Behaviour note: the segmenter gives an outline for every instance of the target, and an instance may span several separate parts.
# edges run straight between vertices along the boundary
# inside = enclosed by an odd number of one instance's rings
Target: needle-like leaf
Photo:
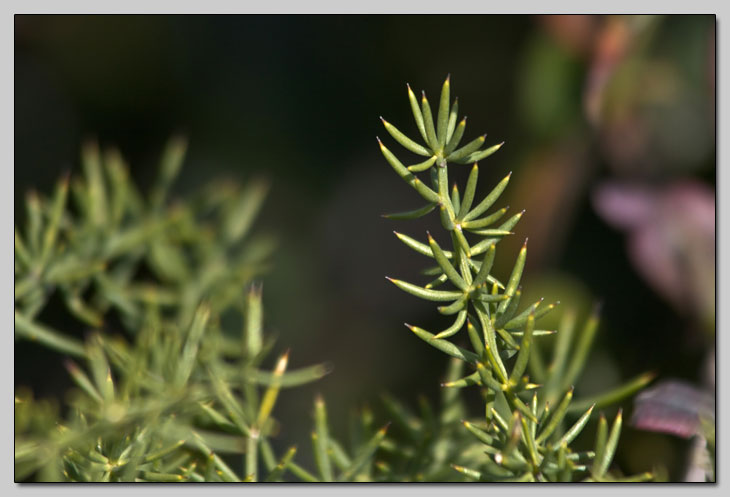
[[[427,244],[418,241],[408,236],[398,232],[393,233],[405,244],[420,254],[425,255],[430,257],[434,257],[431,247]],[[444,255],[449,259],[453,258],[453,253],[450,251],[443,251]],[[442,271],[439,266],[439,272]]]
[[[437,119],[437,136],[439,147],[439,149],[443,149],[446,143],[449,117],[450,89],[450,76],[447,77],[443,84],[441,94]]]
[[[289,467],[290,463],[297,451],[296,446],[290,447],[274,469],[269,473],[264,481],[269,482],[273,482],[280,481],[280,478]]]
[[[409,171],[378,139],[383,155],[396,172],[398,174],[424,198],[428,201],[433,202],[439,202],[440,198],[438,194],[429,188]]]
[[[436,261],[452,283],[460,289],[464,291],[467,287],[465,282],[450,262],[438,244],[428,232],[427,233],[428,239],[431,250]]]
[[[458,315],[456,319],[451,326],[435,335],[432,339],[441,339],[449,337],[455,334],[460,331],[464,324],[466,320],[467,313],[466,310],[461,310]]]
[[[582,411],[591,405],[595,404],[596,408],[600,408],[615,404],[627,398],[647,386],[656,377],[656,373],[651,372],[641,374],[634,378],[619,386],[602,393],[583,399],[576,400],[569,408],[569,412]]]
[[[413,210],[396,213],[388,214],[384,214],[383,217],[393,220],[399,220],[416,219],[424,216],[432,211],[438,205],[435,203],[430,203],[423,207]]]
[[[518,255],[517,259],[508,282],[504,293],[510,298],[514,295],[519,284],[526,260],[526,254],[527,240],[526,240]],[[499,313],[504,312],[510,300],[505,300],[500,305],[497,311]]]
[[[451,196],[451,202],[455,212],[458,212],[460,208],[460,196],[457,184],[455,182],[452,187]]]
[[[455,345],[448,341],[440,339],[434,339],[434,335],[418,327],[407,324],[404,324],[420,338],[434,347],[449,355],[470,363],[475,364],[480,360],[475,354]]]
[[[498,220],[505,214],[509,207],[505,207],[488,216],[477,220],[463,222],[462,227],[466,229],[474,230],[486,227],[494,223]],[[487,236],[491,233],[485,232],[478,233]]]
[[[424,141],[428,141],[426,131],[424,124],[424,120],[422,112],[416,97],[411,88],[407,83],[408,95],[413,115],[416,122],[417,127]]]
[[[531,305],[524,311],[504,324],[504,328],[509,330],[516,329],[523,327],[527,321],[528,317],[533,313],[536,320],[543,316],[555,308],[557,303],[546,306],[540,306],[544,299],[540,299],[540,300]]]
[[[596,449],[596,458],[594,464],[594,476],[603,476],[608,469],[614,456],[618,442],[622,424],[622,412],[620,408],[612,426],[610,433],[603,449],[600,453]]]
[[[260,429],[262,428],[268,419],[277,399],[281,386],[281,379],[285,372],[287,366],[289,353],[288,351],[280,357],[273,372],[273,381],[266,391],[262,399],[259,410],[256,422],[256,426]]]
[[[534,320],[535,322],[534,314],[531,314],[528,318],[526,323],[524,335],[520,344],[520,349],[514,366],[510,376],[510,381],[516,384],[519,378],[521,378],[526,369],[528,360],[530,356],[530,349],[532,341],[532,334],[534,330]]]
[[[426,141],[432,150],[438,150],[439,146],[432,115],[431,108],[424,92],[422,92],[421,106],[426,134]]]
[[[82,343],[75,339],[68,337],[61,333],[48,327],[36,323],[30,320],[20,312],[16,311],[14,315],[15,331],[16,336],[24,337],[43,344],[62,353],[78,357],[85,357],[85,352],[84,347]]]
[[[588,357],[589,351],[599,324],[600,305],[598,303],[594,308],[581,333],[571,359],[567,367],[566,372],[563,378],[563,385],[569,384],[573,384],[582,370]]]
[[[449,156],[447,155],[451,154],[460,143],[464,133],[467,120],[465,116],[459,123],[456,127],[452,136],[448,141],[447,145],[444,150],[444,155]]]
[[[94,400],[99,404],[103,404],[104,400],[99,392],[85,373],[71,360],[66,360],[64,364],[67,370],[76,384]]]
[[[326,482],[334,481],[330,459],[327,449],[329,442],[329,434],[326,407],[324,401],[320,395],[315,399],[315,409],[314,413],[315,425],[315,430],[312,434],[312,439],[315,450],[314,453],[315,457],[315,461],[319,471],[321,479]]]
[[[426,284],[424,288],[428,289],[433,288],[442,284],[449,280],[448,279],[448,278],[445,274],[441,274],[439,277]],[[439,270],[440,272],[440,268],[438,268]]]
[[[194,363],[197,357],[198,349],[210,315],[210,307],[206,304],[201,304],[197,310],[189,329],[187,337],[178,366],[175,379],[175,385],[179,388],[185,385],[193,369]]]
[[[350,481],[366,464],[382,442],[387,432],[388,426],[387,424],[386,426],[377,431],[375,435],[368,441],[354,457],[350,466],[344,470],[338,479],[338,481]]]
[[[509,173],[482,201],[462,218],[464,222],[466,222],[476,218],[488,210],[496,201],[502,193],[509,182],[512,173]]]
[[[452,162],[457,162],[469,155],[480,148],[486,139],[486,134],[473,140],[467,144],[455,151],[450,153],[446,158],[447,161]]]
[[[458,118],[458,98],[459,97],[455,98],[450,110],[449,115],[449,119],[447,127],[446,142],[448,144],[452,138],[456,127],[456,122]],[[447,156],[448,152],[444,151]]]
[[[606,447],[606,444],[608,436],[608,425],[604,414],[602,412],[599,418],[596,434],[595,451],[596,456],[594,459],[593,464],[591,469],[591,473],[594,478],[600,478],[603,474],[600,470],[602,461]]]
[[[441,386],[445,388],[462,388],[466,387],[480,384],[480,377],[478,371],[465,377],[455,380],[442,383],[441,382]]]
[[[563,444],[569,445],[580,433],[583,429],[587,423],[589,419],[594,407],[592,405],[566,433],[562,436],[557,445],[559,446]]]
[[[463,158],[459,159],[454,159],[455,162],[460,163],[467,164],[477,162],[491,155],[501,148],[505,144],[502,142],[482,151],[474,152]]]
[[[446,315],[451,315],[466,309],[468,298],[466,295],[463,295],[453,303],[447,306],[441,306],[437,308],[440,313]]]
[[[381,117],[380,116],[381,121],[388,132],[393,138],[405,148],[418,155],[428,157],[433,155],[429,150],[415,142],[402,133],[394,126]]]
[[[473,281],[472,286],[476,288],[486,284],[489,274],[493,265],[494,260],[496,252],[496,244],[492,244],[486,252],[480,268],[478,272]]]
[[[463,292],[447,291],[442,291],[426,289],[403,281],[385,277],[390,281],[403,290],[414,295],[428,300],[437,301],[450,301],[458,298],[462,296]]]
[[[415,164],[407,167],[408,170],[413,173],[425,171],[431,168],[436,161],[437,157],[435,155],[420,163]]]

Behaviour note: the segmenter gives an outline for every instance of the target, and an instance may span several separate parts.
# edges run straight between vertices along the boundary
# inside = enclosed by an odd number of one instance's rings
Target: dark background
[[[243,182],[255,175],[267,175],[274,185],[255,228],[279,237],[274,269],[263,279],[267,328],[279,335],[278,348],[292,347],[291,366],[330,361],[335,371],[316,385],[288,392],[278,407],[287,438],[307,446],[313,396],[321,391],[328,400],[335,431],[344,430],[347,412],[366,403],[377,405],[378,393],[386,390],[415,405],[418,393],[436,399],[446,359],[403,328],[404,320],[434,331],[441,325],[432,306],[397,290],[383,276],[416,280],[427,259],[416,257],[392,235],[393,228],[419,238],[438,220],[395,222],[380,218],[382,213],[419,207],[419,197],[396,176],[377,150],[376,134],[401,157],[407,157],[382,128],[379,114],[416,138],[404,83],[426,90],[433,107],[448,72],[461,109],[469,118],[465,140],[488,132],[488,144],[506,141],[504,148],[481,164],[479,191],[482,195],[510,171],[515,172],[502,204],[528,209],[513,238],[502,243],[496,273],[506,278],[524,237],[530,236],[528,269],[523,281],[529,302],[541,296],[586,313],[595,301],[603,301],[603,322],[581,388],[587,394],[649,370],[702,385],[702,364],[714,343],[714,306],[710,316],[678,308],[636,271],[627,249],[627,235],[603,221],[591,201],[595,185],[609,178],[658,188],[677,181],[696,181],[715,192],[715,18],[711,16],[342,16],[15,16],[15,220],[22,223],[24,193],[31,188],[47,193],[63,170],[78,171],[80,144],[90,138],[121,149],[142,189],[150,183],[166,139],[180,132],[190,139],[189,153],[175,191],[182,196],[213,177],[227,174]],[[663,467],[673,479],[681,478],[686,443],[670,436],[626,428],[617,461],[627,473]],[[30,384],[41,395],[61,395],[46,377],[66,375],[56,357],[18,343],[15,355],[15,384]],[[462,185],[469,167],[454,172]]]

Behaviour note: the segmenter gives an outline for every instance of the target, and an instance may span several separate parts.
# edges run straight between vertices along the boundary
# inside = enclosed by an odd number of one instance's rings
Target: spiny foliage
[[[439,207],[442,224],[451,236],[452,250],[443,250],[429,234],[427,244],[397,233],[410,248],[436,260],[425,272],[436,279],[423,287],[392,279],[406,291],[444,304],[439,311],[456,317],[453,325],[435,334],[409,325],[416,335],[452,357],[438,407],[421,398],[418,416],[399,400],[386,395],[381,400],[389,422],[376,422],[376,415],[367,407],[351,419],[347,444],[332,434],[324,398],[315,398],[311,439],[313,471],[296,462],[296,444],[277,455],[271,440],[282,431],[274,416],[281,391],[322,378],[330,369],[324,364],[290,370],[288,350],[269,360],[276,344],[264,328],[261,286],[253,282],[267,269],[273,241],[250,232],[268,185],[256,179],[242,189],[229,182],[215,183],[185,200],[172,202],[167,195],[183,161],[185,143],[174,139],[164,153],[157,181],[146,195],[136,188],[118,151],[102,154],[91,144],[82,153],[83,178],[62,178],[50,200],[29,193],[24,231],[15,230],[15,340],[31,340],[66,356],[66,368],[75,385],[61,416],[53,402],[35,400],[27,389],[17,389],[15,403],[15,480],[126,481],[479,481],[607,479],[621,426],[620,413],[609,429],[605,418],[599,419],[595,451],[574,451],[569,446],[589,420],[592,410],[630,395],[650,380],[646,375],[596,398],[572,402],[572,384],[582,371],[598,322],[593,315],[576,338],[575,318],[567,313],[558,332],[551,365],[545,366],[535,340],[554,333],[536,328],[536,321],[555,306],[539,301],[518,312],[526,247],[521,250],[510,278],[503,284],[491,274],[498,242],[511,233],[522,212],[493,228],[507,209],[485,215],[506,187],[509,175],[474,208],[478,168],[475,163],[462,196],[456,186],[448,193],[448,162],[467,164],[490,156],[500,145],[481,150],[484,136],[458,149],[467,121],[456,124],[457,105],[449,105],[449,79],[444,85],[436,123],[424,94],[420,107],[409,87],[408,91],[417,126],[426,145],[419,145],[384,120],[387,131],[410,151],[429,159],[407,168],[381,144],[387,162],[429,203],[421,209],[388,217],[414,219]],[[52,298],[61,300],[72,317],[65,332],[42,321],[42,311]],[[461,387],[478,386],[485,402],[484,416],[470,416],[461,395]],[[446,340],[466,327],[472,351]],[[431,188],[413,173],[431,173]],[[434,290],[447,282],[455,287],[450,290]],[[471,245],[464,232],[481,240]]]
[[[360,479],[385,431],[364,426],[360,433],[364,440],[349,454],[327,436],[323,401],[316,402],[315,453],[321,469],[316,476],[294,462],[296,446],[276,455],[270,440],[280,429],[273,416],[280,391],[316,380],[330,371],[326,364],[289,370],[289,351],[280,354],[270,370],[265,367],[275,343],[264,331],[261,287],[251,281],[267,268],[273,240],[249,233],[268,186],[256,179],[242,189],[229,182],[216,183],[185,202],[169,202],[166,195],[183,161],[185,142],[173,140],[163,156],[158,181],[145,196],[128,179],[127,168],[117,151],[101,154],[93,144],[83,148],[83,178],[61,180],[51,200],[28,194],[26,230],[15,232],[15,338],[35,341],[66,356],[65,367],[78,388],[68,397],[67,414],[62,420],[54,403],[35,400],[27,389],[18,389],[15,401],[15,480],[62,481],[280,481],[293,478],[307,481]],[[53,296],[59,296],[75,320],[65,333],[40,321],[41,312]],[[328,469],[321,455],[336,448],[338,471]],[[75,205],[68,205],[69,184]]]
[[[425,144],[417,143],[381,117],[387,132],[408,151],[428,158],[422,162],[406,167],[378,138],[383,156],[396,172],[428,203],[424,206],[404,213],[386,215],[392,219],[411,219],[422,217],[438,207],[441,224],[451,238],[451,249],[442,248],[428,231],[426,243],[397,232],[397,237],[411,249],[435,260],[437,265],[423,271],[435,279],[423,286],[389,278],[399,288],[422,299],[444,303],[436,309],[442,314],[456,316],[452,325],[435,333],[407,324],[412,332],[430,345],[469,366],[473,372],[461,378],[448,381],[443,387],[458,388],[475,385],[481,388],[485,404],[484,416],[474,421],[463,420],[464,428],[479,442],[483,457],[474,458],[468,466],[452,461],[453,469],[470,479],[481,481],[538,481],[611,480],[609,470],[617,445],[622,423],[620,410],[609,430],[605,417],[599,418],[595,450],[575,452],[570,445],[587,424],[595,407],[605,405],[631,394],[650,381],[652,375],[643,375],[623,386],[596,398],[573,402],[573,383],[581,373],[598,325],[597,311],[589,318],[573,347],[574,320],[569,314],[559,333],[551,364],[547,368],[536,349],[537,341],[556,332],[538,328],[537,321],[558,304],[545,305],[542,299],[520,310],[521,282],[527,251],[527,239],[520,250],[509,278],[503,283],[491,274],[498,244],[505,236],[509,236],[525,211],[518,213],[499,224],[508,208],[488,213],[508,184],[509,174],[481,201],[475,202],[479,168],[477,162],[496,152],[502,143],[483,149],[486,134],[459,148],[466,125],[466,117],[457,124],[459,100],[450,101],[450,80],[448,76],[443,85],[435,120],[424,92],[420,104],[408,85],[408,95],[416,125]],[[455,183],[449,193],[448,163],[473,164],[465,187],[461,192]],[[447,340],[465,328],[471,351]],[[431,181],[423,182],[415,175],[427,171]],[[566,426],[567,417],[574,412],[581,415]],[[628,478],[633,481],[649,479],[649,474]],[[434,288],[448,282],[453,288],[443,290]],[[467,234],[476,237],[477,242],[469,241]]]

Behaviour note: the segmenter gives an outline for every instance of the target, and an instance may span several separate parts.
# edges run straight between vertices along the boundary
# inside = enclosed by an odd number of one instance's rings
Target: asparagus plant
[[[442,225],[451,237],[452,250],[443,249],[429,234],[425,243],[398,232],[397,237],[415,251],[436,261],[426,272],[434,280],[422,287],[391,278],[397,286],[419,297],[443,303],[438,312],[455,317],[453,325],[435,334],[408,324],[416,335],[451,358],[438,407],[421,397],[417,416],[401,400],[383,395],[384,420],[366,406],[353,418],[346,443],[332,432],[324,398],[316,395],[312,411],[311,468],[297,459],[302,440],[278,452],[272,439],[278,436],[277,402],[283,390],[318,380],[331,370],[325,363],[291,370],[289,349],[269,360],[276,343],[265,328],[261,285],[256,281],[268,267],[273,241],[250,230],[269,186],[263,180],[252,180],[242,189],[230,181],[214,183],[184,201],[171,201],[169,191],[184,159],[185,142],[173,139],[163,155],[158,179],[146,195],[136,188],[118,151],[102,153],[91,143],[82,152],[83,177],[63,177],[50,199],[29,193],[25,229],[15,231],[15,338],[43,345],[64,356],[67,371],[75,386],[61,412],[51,401],[35,399],[28,389],[17,388],[15,400],[15,481],[308,481],[559,481],[616,479],[610,468],[622,425],[620,412],[609,428],[605,417],[599,418],[595,450],[574,451],[571,444],[588,422],[594,410],[635,392],[651,378],[646,374],[604,395],[572,402],[572,384],[580,375],[599,322],[595,313],[575,338],[575,318],[567,313],[558,332],[551,363],[546,367],[535,343],[554,334],[538,328],[536,322],[555,307],[538,301],[519,311],[526,242],[508,279],[503,283],[491,273],[498,242],[513,231],[523,212],[494,227],[508,209],[486,214],[508,184],[508,175],[481,201],[475,202],[479,162],[499,149],[500,144],[482,150],[483,136],[459,148],[467,120],[457,121],[457,104],[450,105],[450,81],[446,78],[435,122],[424,94],[420,106],[409,87],[408,96],[424,145],[414,142],[389,123],[382,122],[395,141],[427,160],[406,168],[381,142],[381,150],[394,170],[427,201],[424,207],[387,218],[405,219],[423,216],[438,208]],[[52,298],[60,298],[70,316],[64,331],[45,321],[43,312]],[[456,185],[448,192],[448,163],[474,164],[462,196]],[[478,418],[469,413],[461,391],[476,385],[484,399],[484,411]],[[453,342],[453,337],[465,328],[471,351]],[[426,171],[431,175],[430,187],[414,175]],[[648,473],[627,480],[650,479]],[[435,289],[449,282],[451,290]]]
[[[63,177],[50,200],[32,192],[27,196],[27,229],[15,231],[15,339],[33,341],[63,355],[68,374],[76,385],[61,413],[53,401],[36,399],[26,387],[15,390],[15,481],[147,482],[284,481],[360,481],[372,479],[374,454],[386,435],[386,423],[374,427],[371,413],[364,410],[348,447],[330,434],[324,399],[315,398],[311,447],[316,468],[310,471],[295,461],[296,443],[278,453],[271,441],[280,429],[274,416],[281,391],[320,379],[332,369],[325,363],[291,370],[288,350],[281,351],[273,362],[268,361],[276,343],[264,326],[262,287],[255,280],[268,268],[273,239],[250,232],[269,185],[264,180],[252,180],[243,189],[230,181],[215,182],[185,201],[170,202],[168,192],[183,162],[185,142],[175,138],[163,153],[158,180],[146,196],[129,180],[128,167],[114,149],[102,155],[93,143],[82,150],[83,178]],[[54,296],[60,296],[71,318],[63,331],[44,321],[42,312]],[[69,205],[69,188],[75,205]]]
[[[328,372],[326,364],[290,370],[288,350],[280,353],[271,370],[263,367],[275,344],[263,331],[262,287],[252,281],[268,267],[273,239],[249,232],[268,187],[264,180],[253,180],[243,189],[230,182],[213,183],[185,202],[168,202],[168,191],[182,163],[186,143],[175,138],[163,154],[158,180],[145,196],[131,182],[120,154],[112,150],[102,156],[94,144],[87,145],[82,153],[83,178],[60,180],[53,197],[47,200],[32,192],[27,198],[27,228],[23,234],[16,229],[15,336],[49,347],[66,356],[65,365],[77,387],[69,401],[66,419],[61,419],[48,401],[36,401],[25,388],[16,393],[15,480],[35,479],[43,481],[232,481],[268,479],[276,481],[291,466],[295,448],[276,456],[268,439],[276,425],[272,417],[279,391],[318,379]],[[61,296],[70,315],[77,319],[63,332],[41,321],[41,311],[53,295]],[[75,205],[67,205],[70,188]]]
[[[595,398],[573,402],[573,384],[582,371],[598,324],[597,309],[588,319],[570,355],[575,320],[568,316],[560,331],[551,364],[546,369],[543,359],[535,350],[535,342],[555,332],[538,328],[538,321],[557,306],[540,300],[521,308],[521,281],[527,254],[527,238],[520,250],[508,279],[501,281],[492,274],[498,243],[513,232],[524,211],[503,220],[507,207],[489,212],[509,183],[511,172],[481,200],[475,200],[479,170],[477,162],[490,156],[502,147],[502,142],[483,149],[486,134],[460,146],[466,126],[466,117],[458,122],[458,99],[450,100],[450,77],[443,84],[435,118],[424,91],[419,102],[411,88],[407,87],[410,105],[422,143],[412,139],[381,117],[382,123],[390,136],[407,150],[427,159],[407,167],[378,139],[382,153],[394,171],[426,201],[426,205],[410,211],[386,216],[391,219],[416,219],[438,209],[441,225],[451,240],[451,249],[443,248],[428,231],[424,242],[396,231],[397,238],[417,253],[433,259],[436,264],[423,272],[434,279],[423,286],[387,277],[399,288],[422,299],[439,303],[438,313],[455,317],[451,326],[433,333],[414,325],[405,324],[415,335],[440,351],[468,365],[472,373],[446,383],[447,389],[474,385],[482,388],[485,402],[484,416],[475,423],[464,419],[463,425],[482,445],[485,456],[469,467],[453,464],[453,468],[470,479],[482,481],[540,481],[607,480],[622,426],[622,415],[620,409],[609,430],[605,416],[599,419],[595,449],[591,451],[574,451],[570,445],[585,427],[597,405],[605,405],[634,392],[650,381],[653,375],[642,375],[625,385]],[[455,185],[449,190],[449,164],[472,165],[464,190]],[[464,329],[471,349],[458,345],[449,339]],[[568,414],[580,410],[579,419],[563,429]],[[416,173],[429,174],[430,181],[421,181]],[[641,474],[629,480],[647,480],[651,475]],[[449,289],[436,289],[448,283]]]

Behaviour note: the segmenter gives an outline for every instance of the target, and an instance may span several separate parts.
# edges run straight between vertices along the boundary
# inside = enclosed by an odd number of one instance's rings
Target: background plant
[[[324,376],[326,365],[287,370],[289,352],[280,353],[271,371],[264,366],[275,342],[263,334],[261,287],[251,282],[266,269],[273,240],[248,233],[268,187],[263,180],[252,180],[242,189],[229,182],[214,183],[186,202],[167,202],[167,192],[182,163],[186,143],[174,139],[164,153],[157,182],[145,196],[129,180],[121,156],[113,150],[101,156],[95,145],[86,145],[83,154],[84,178],[61,179],[51,200],[29,193],[27,229],[15,233],[16,273],[15,337],[36,342],[70,357],[65,366],[77,386],[59,418],[58,409],[46,401],[37,401],[23,388],[16,393],[15,480],[32,477],[44,481],[203,481],[278,480],[290,465],[295,447],[277,457],[267,439],[278,427],[271,416],[279,391]],[[50,327],[40,319],[44,307],[53,296],[60,296],[74,320],[64,332]],[[245,453],[241,466],[232,469],[224,458]],[[82,340],[79,330],[90,328]],[[74,204],[68,202],[69,184]]]

